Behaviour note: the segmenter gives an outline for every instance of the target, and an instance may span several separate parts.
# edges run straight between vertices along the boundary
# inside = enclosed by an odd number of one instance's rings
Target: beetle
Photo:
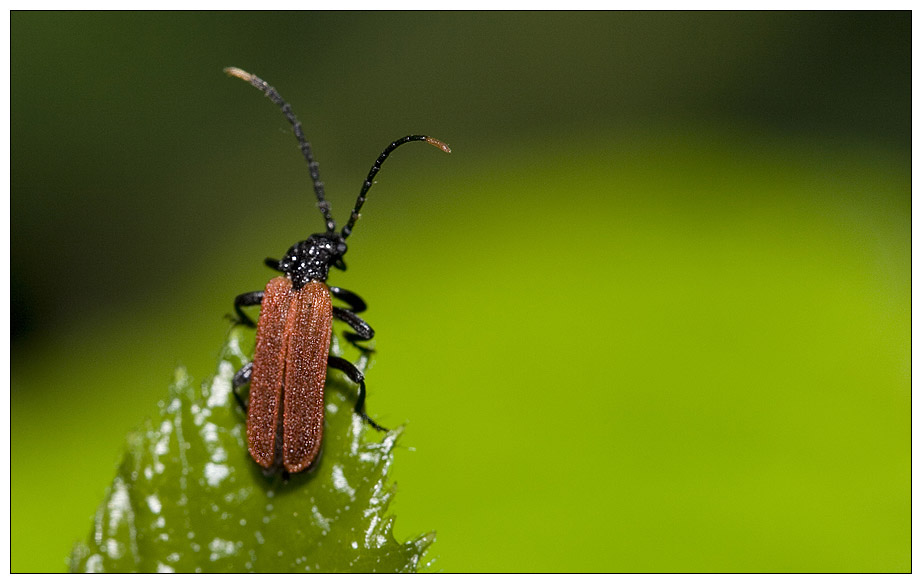
[[[233,378],[234,395],[247,413],[247,441],[249,453],[256,463],[270,472],[282,468],[288,473],[297,473],[311,466],[319,454],[324,426],[324,389],[328,367],[342,371],[359,388],[354,412],[377,431],[388,431],[368,416],[365,410],[366,390],[363,373],[352,363],[341,357],[329,354],[333,318],[342,321],[354,330],[344,335],[352,344],[373,339],[374,331],[358,314],[366,309],[366,303],[355,293],[326,283],[331,268],[347,269],[343,257],[347,250],[346,240],[351,234],[374,178],[391,152],[409,142],[423,141],[450,154],[450,149],[444,142],[425,135],[408,135],[389,144],[375,161],[364,182],[348,221],[338,233],[311,148],[303,133],[301,125],[289,106],[274,88],[258,77],[235,67],[223,70],[229,75],[246,81],[261,91],[280,108],[290,124],[309,169],[318,206],[326,225],[326,232],[313,234],[292,246],[281,260],[266,258],[265,265],[284,274],[270,280],[264,290],[237,295],[234,302],[237,323],[256,328],[256,345],[253,360],[238,371]],[[261,305],[257,324],[247,316],[242,307]],[[236,391],[248,382],[250,386],[248,405]],[[333,306],[331,296],[345,302],[349,308]]]

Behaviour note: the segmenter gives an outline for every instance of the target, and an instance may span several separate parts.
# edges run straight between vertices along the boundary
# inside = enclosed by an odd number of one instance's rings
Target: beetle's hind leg
[[[238,389],[250,382],[252,371],[253,363],[251,362],[245,365],[239,370],[235,374],[232,380],[232,392],[244,412],[248,412],[248,406],[238,392]]]
[[[355,405],[354,410],[362,419],[378,431],[387,432],[388,430],[378,424],[369,417],[365,411],[365,407],[366,391],[363,374],[356,366],[347,360],[336,356],[330,355],[328,358],[328,367],[342,371],[350,380],[359,385],[359,391],[358,398]]]
[[[234,301],[234,307],[238,317],[234,319],[236,323],[252,328],[256,326],[253,320],[242,311],[242,307],[260,305],[263,299],[264,291],[255,291],[238,295]]]

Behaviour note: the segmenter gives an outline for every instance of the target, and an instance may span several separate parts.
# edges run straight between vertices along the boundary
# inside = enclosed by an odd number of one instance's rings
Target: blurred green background
[[[321,227],[306,168],[281,113],[254,89],[221,73],[235,65],[268,79],[292,104],[313,144],[336,218],[344,221],[372,161],[390,140],[409,133],[429,133],[452,145],[451,157],[420,144],[403,147],[382,170],[350,243],[349,270],[330,281],[364,295],[377,336],[377,365],[368,373],[370,414],[387,426],[409,423],[393,471],[398,538],[436,529],[435,568],[447,571],[910,571],[910,13],[12,13],[11,17],[11,546],[13,571],[63,571],[71,545],[88,534],[93,513],[122,455],[124,435],[154,411],[179,363],[201,380],[212,374],[235,294],[261,288],[272,274],[261,262]]]

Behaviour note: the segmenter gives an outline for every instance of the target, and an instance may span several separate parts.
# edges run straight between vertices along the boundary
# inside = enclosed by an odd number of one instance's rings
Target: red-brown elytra
[[[320,451],[324,421],[324,389],[328,366],[341,371],[360,388],[353,411],[378,431],[387,431],[365,414],[366,389],[362,372],[348,360],[329,354],[333,318],[341,320],[354,330],[344,336],[354,344],[372,339],[375,331],[357,315],[366,309],[366,303],[356,294],[326,283],[330,267],[346,270],[343,256],[347,250],[345,240],[351,233],[374,178],[391,151],[409,142],[423,141],[449,154],[450,148],[439,140],[423,135],[408,135],[389,144],[377,158],[366,178],[347,224],[337,233],[311,147],[290,107],[272,86],[256,76],[234,67],[228,67],[225,72],[250,83],[278,105],[292,127],[302,153],[308,164],[319,208],[326,223],[326,232],[314,234],[292,246],[281,260],[266,258],[266,266],[285,274],[271,279],[264,290],[237,295],[234,304],[239,323],[256,328],[256,345],[253,361],[240,369],[233,379],[234,394],[247,413],[247,444],[252,458],[263,468],[296,473],[311,466]],[[243,312],[242,307],[261,305],[257,325]],[[236,389],[250,382],[249,403],[245,404]],[[349,305],[348,309],[332,305],[331,295]]]

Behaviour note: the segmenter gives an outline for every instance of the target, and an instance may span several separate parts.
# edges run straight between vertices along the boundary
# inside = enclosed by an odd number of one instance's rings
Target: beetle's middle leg
[[[234,301],[234,307],[238,317],[236,320],[237,323],[253,328],[256,326],[253,320],[242,311],[242,307],[260,305],[263,299],[264,291],[255,291],[238,295]]]
[[[248,412],[248,406],[238,392],[238,389],[250,382],[252,371],[253,363],[251,362],[245,365],[239,370],[235,374],[232,381],[232,392],[244,412]]]
[[[340,307],[333,307],[332,310],[333,317],[349,325],[355,332],[347,332],[343,335],[349,342],[364,352],[368,352],[372,350],[357,344],[358,341],[364,341],[371,340],[374,336],[374,330],[361,318],[351,311]]]

